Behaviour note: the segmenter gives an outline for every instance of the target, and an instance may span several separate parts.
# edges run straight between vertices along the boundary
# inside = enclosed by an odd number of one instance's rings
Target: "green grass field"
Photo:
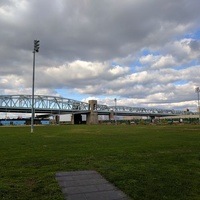
[[[127,125],[66,125],[64,126],[41,126],[35,127],[35,132],[31,135],[29,127],[0,127],[0,199],[7,200],[59,200],[63,199],[62,193],[55,179],[55,173],[59,171],[90,170],[95,170],[102,174],[105,178],[111,182],[135,200],[200,200],[200,125],[137,125],[133,126]]]

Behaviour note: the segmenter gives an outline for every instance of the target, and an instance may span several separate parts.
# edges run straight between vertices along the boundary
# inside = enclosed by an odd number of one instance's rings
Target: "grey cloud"
[[[191,40],[189,44],[190,48],[194,51],[200,51],[200,41],[195,40]]]
[[[6,7],[10,5],[12,5],[13,1],[12,3],[12,0],[1,0],[0,3],[0,7],[4,8],[6,5]]]
[[[187,24],[196,19],[196,0],[191,1],[185,4],[179,1],[135,1],[127,1],[120,2],[112,1],[54,1],[50,2],[46,0],[26,2],[26,11],[19,12],[15,11],[14,14],[19,15],[14,26],[14,34],[12,27],[7,27],[7,32],[12,32],[11,43],[15,40],[23,41],[23,45],[18,44],[17,48],[22,48],[29,50],[31,46],[30,42],[36,38],[41,40],[41,53],[45,56],[51,56],[58,59],[71,61],[75,59],[92,60],[105,60],[113,58],[113,56],[117,57],[126,56],[129,51],[134,51],[140,49],[145,42],[152,43],[148,45],[157,45],[167,39],[164,35],[168,36],[168,30],[165,29],[165,23],[172,23],[169,28],[173,29],[179,24]],[[158,34],[163,28],[162,37],[157,37],[153,38],[149,36]]]

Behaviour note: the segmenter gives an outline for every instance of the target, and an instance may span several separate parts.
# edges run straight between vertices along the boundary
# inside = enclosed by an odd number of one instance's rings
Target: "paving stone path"
[[[130,198],[101,176],[98,172],[94,171],[75,171],[73,172],[60,172],[56,173],[56,179],[58,182],[61,188],[63,193],[66,200],[131,200]]]

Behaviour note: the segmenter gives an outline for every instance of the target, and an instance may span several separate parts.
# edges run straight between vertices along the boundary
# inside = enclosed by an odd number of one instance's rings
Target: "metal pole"
[[[199,125],[200,123],[200,109],[199,96],[200,91],[199,87],[197,92],[198,98],[198,107],[199,119]]]
[[[114,112],[115,116],[114,114],[115,121],[115,125],[117,125],[116,112],[116,103],[117,99],[116,98],[114,99],[115,103],[115,114]]]
[[[32,79],[33,77],[32,82],[32,110],[31,125],[31,133],[35,132],[34,131],[34,114],[35,116],[34,111],[34,89],[35,75],[35,49],[33,52],[33,75]]]
[[[199,125],[200,123],[200,107],[199,98],[200,88],[198,87],[196,87],[195,90],[197,92],[198,104],[198,110],[197,110],[199,114]]]

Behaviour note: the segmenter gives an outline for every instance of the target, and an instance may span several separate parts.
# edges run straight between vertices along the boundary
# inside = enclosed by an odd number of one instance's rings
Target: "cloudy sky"
[[[200,85],[200,0],[126,0],[121,1],[113,0],[0,0],[0,95],[15,94],[31,94],[32,88],[33,48],[33,39],[40,39],[40,51],[36,55],[35,94],[60,96],[86,102],[90,99],[97,99],[100,104],[114,105],[114,98],[117,98],[117,104],[129,106],[165,108],[181,110],[188,108],[193,111],[197,111],[197,93],[195,93],[195,87]]]

